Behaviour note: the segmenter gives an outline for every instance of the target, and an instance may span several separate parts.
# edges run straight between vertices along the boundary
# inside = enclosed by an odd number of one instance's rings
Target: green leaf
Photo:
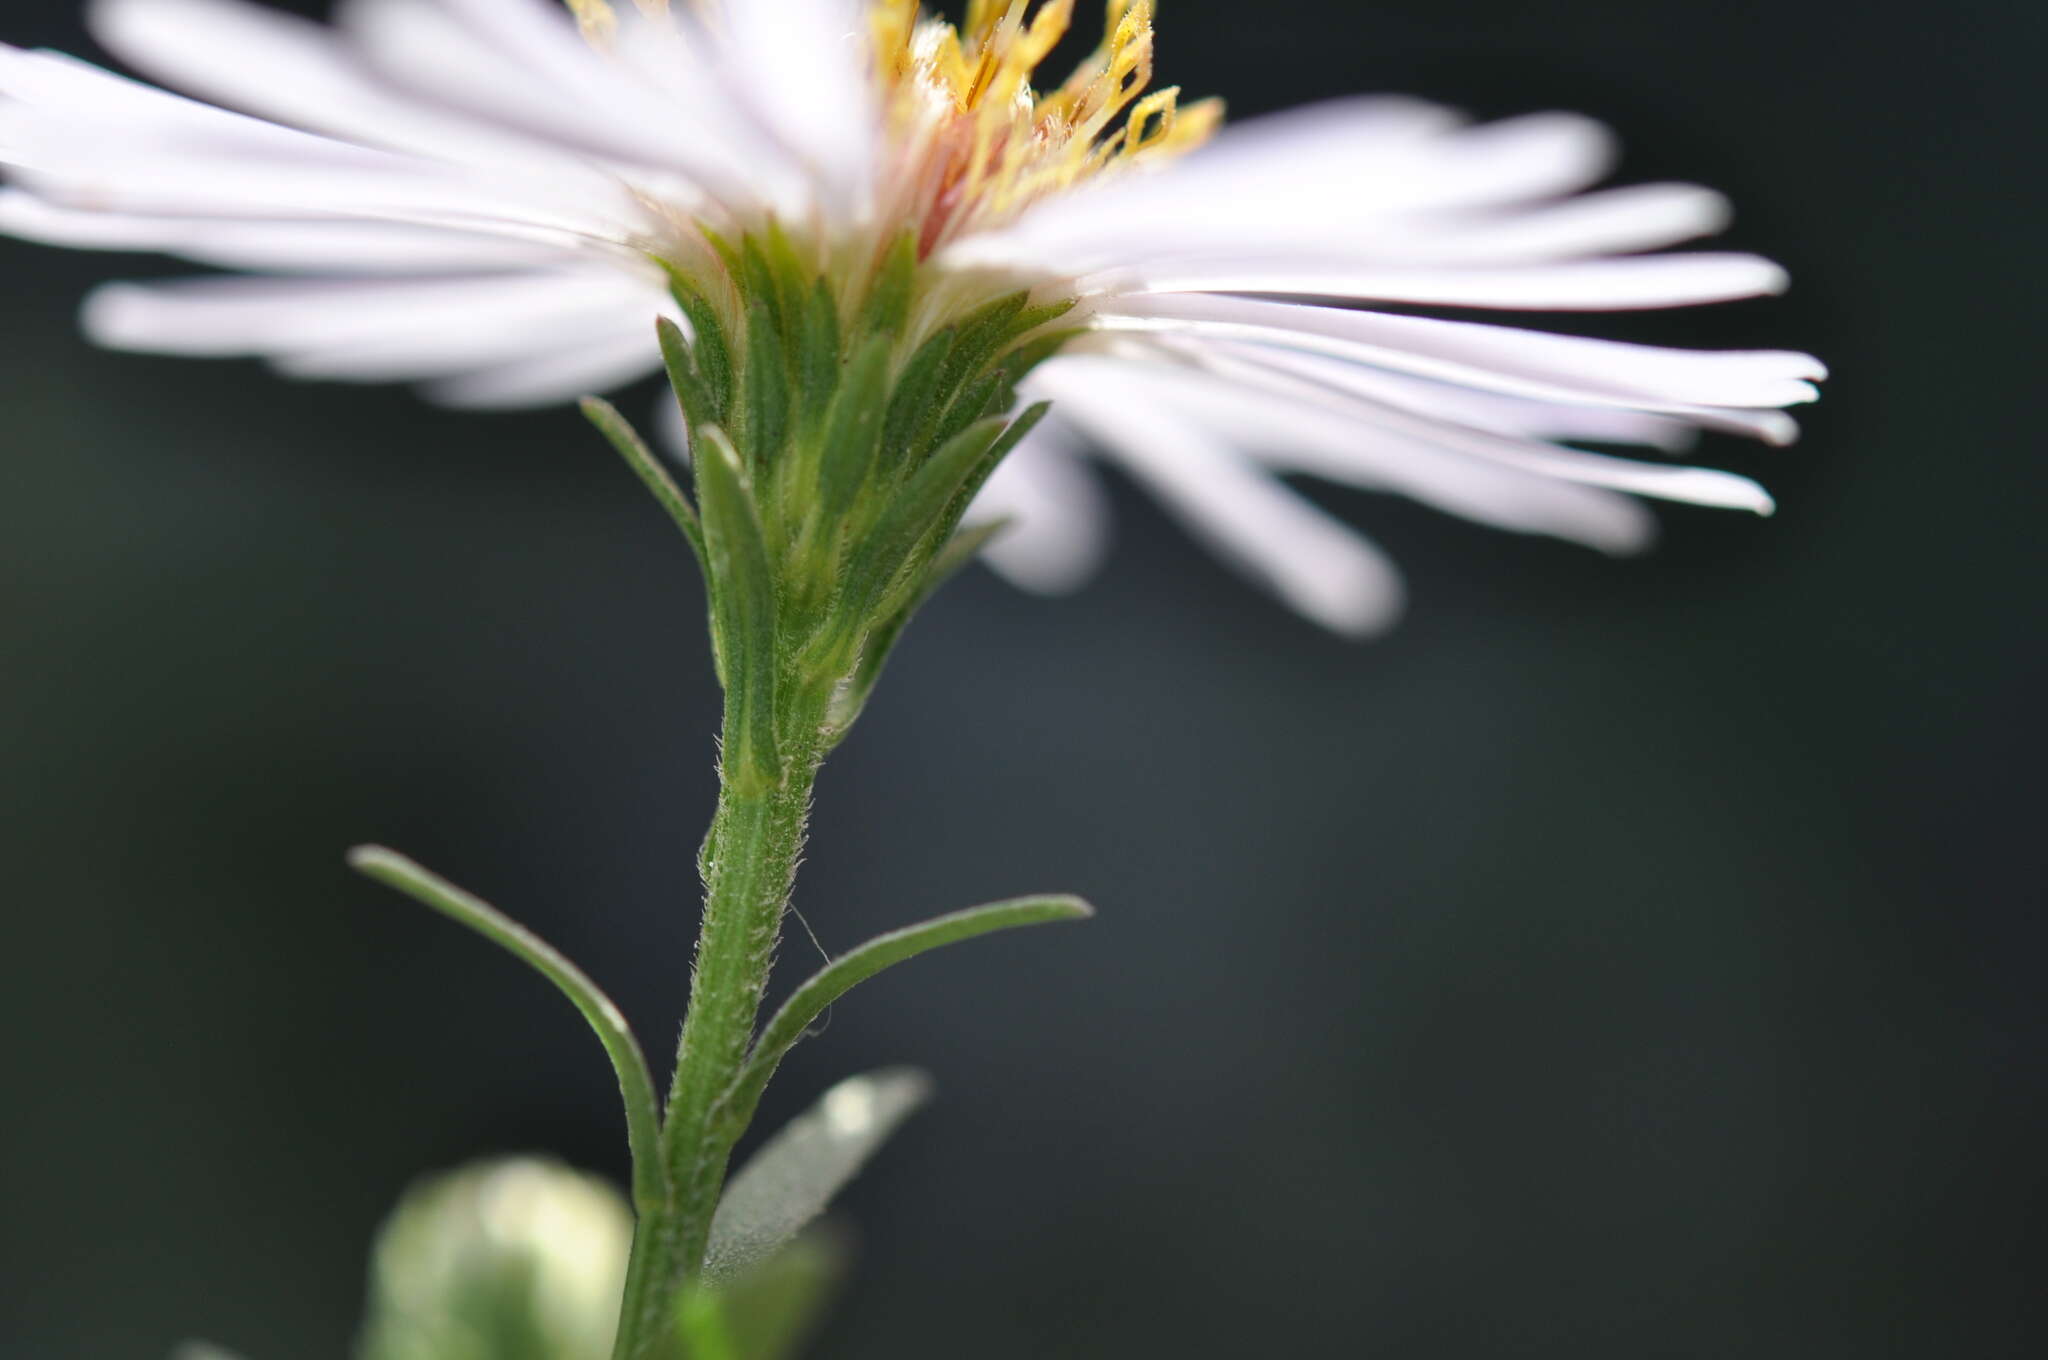
[[[635,1176],[635,1201],[644,1208],[666,1198],[659,1138],[659,1104],[644,1056],[623,1013],[589,977],[547,943],[481,899],[448,882],[408,858],[382,846],[363,845],[349,851],[346,862],[357,871],[395,889],[505,948],[554,984],[587,1020],[608,1052],[622,1091]]]
[[[917,240],[914,232],[905,232],[896,238],[882,264],[862,311],[859,324],[864,332],[897,338],[906,327],[914,290],[917,262]]]
[[[1008,424],[1001,435],[994,441],[958,492],[955,515],[964,515],[989,478],[1001,463],[1043,419],[1051,408],[1051,402],[1041,401],[1027,408]]]
[[[811,428],[823,413],[836,385],[841,345],[838,311],[830,289],[822,278],[812,288],[804,314],[802,338],[798,357],[799,399],[804,405],[804,425]]]
[[[612,444],[686,537],[700,565],[709,574],[701,522],[686,494],[673,479],[659,458],[611,403],[599,397],[585,397],[580,404],[584,415]]]
[[[711,400],[710,422],[723,424],[728,417],[733,385],[733,362],[730,342],[716,308],[691,284],[671,268],[669,272],[671,292],[690,324],[689,348]]]
[[[992,371],[977,377],[955,396],[939,417],[927,424],[924,444],[937,445],[949,440],[978,420],[1005,413],[1006,402],[999,406],[994,399],[1009,383],[1008,376],[1000,371]]]
[[[913,447],[913,437],[925,420],[941,392],[940,381],[955,339],[955,333],[949,329],[934,334],[912,356],[901,372],[885,420],[881,445],[884,457],[900,459],[908,468],[918,450]]]
[[[1000,418],[977,423],[940,447],[890,498],[886,508],[849,565],[844,597],[848,618],[856,626],[864,626],[881,604],[889,588],[916,553],[920,544],[936,531],[952,527],[942,522],[959,489],[968,481],[1004,428]]]
[[[176,1347],[171,1354],[171,1360],[242,1360],[236,1353],[201,1340],[187,1340]]]
[[[736,1278],[775,1254],[821,1211],[910,1113],[928,1100],[932,1083],[923,1073],[908,1069],[891,1069],[848,1079],[831,1088],[811,1110],[794,1120],[761,1147],[729,1183],[714,1215],[704,1267],[704,1278],[714,1286]]]
[[[707,546],[712,569],[714,607],[723,655],[728,658],[726,679],[731,723],[739,737],[739,750],[726,752],[739,783],[759,787],[774,780],[779,762],[775,723],[777,643],[775,576],[747,475],[738,454],[722,430],[713,425],[701,431],[696,463]]]
[[[846,368],[827,415],[819,469],[818,513],[825,526],[833,526],[846,512],[867,479],[875,457],[886,403],[890,344],[886,337],[873,337],[854,356]]]
[[[670,385],[683,410],[688,428],[694,429],[717,422],[716,403],[708,386],[700,374],[688,343],[677,325],[665,316],[656,320],[658,343]]]
[[[758,241],[775,293],[776,307],[786,349],[794,350],[800,342],[810,281],[818,272],[805,264],[781,223],[771,218],[764,233],[747,237],[750,245]]]
[[[944,391],[953,392],[979,372],[1014,334],[1012,325],[1026,310],[1029,291],[1019,291],[984,303],[956,324],[957,338],[943,372],[941,386]]]
[[[739,1360],[793,1360],[818,1327],[830,1302],[843,1285],[852,1251],[844,1235],[826,1223],[813,1225],[773,1256],[719,1288],[700,1288],[685,1302],[683,1323],[684,1351],[689,1360],[710,1360],[721,1353]]]
[[[858,984],[893,966],[933,949],[999,931],[1049,923],[1090,919],[1095,913],[1087,902],[1069,894],[1017,898],[961,910],[877,936],[831,963],[797,989],[767,1023],[723,1100],[735,1118],[748,1118],[776,1067],[825,1009]]]
[[[1000,517],[978,525],[964,527],[952,536],[926,569],[922,583],[909,602],[886,623],[874,629],[862,651],[856,670],[840,693],[835,696],[827,718],[828,741],[834,745],[844,737],[864,709],[901,634],[933,593],[1012,523],[1010,517]]]
[[[755,296],[747,308],[746,363],[742,378],[743,400],[741,414],[744,423],[741,431],[750,465],[757,471],[769,464],[780,450],[787,428],[789,412],[789,378],[777,325],[768,301]]]

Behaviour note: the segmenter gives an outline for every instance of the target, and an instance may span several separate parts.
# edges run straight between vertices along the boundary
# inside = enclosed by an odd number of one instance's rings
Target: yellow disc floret
[[[920,224],[920,247],[925,253],[962,232],[997,225],[1034,201],[1102,173],[1176,155],[1205,141],[1222,117],[1219,100],[1179,107],[1177,87],[1146,93],[1153,77],[1153,0],[1108,0],[1103,40],[1057,88],[1040,93],[1031,79],[1072,25],[1075,0],[1006,0],[972,0],[961,28],[922,14],[917,0],[873,0],[869,13],[873,48],[893,134],[909,171],[893,209]]]
[[[918,0],[867,0],[867,25],[876,87],[890,151],[883,159],[874,202],[880,225],[914,232],[921,257],[964,233],[998,227],[1035,201],[1097,176],[1167,159],[1203,143],[1221,121],[1221,102],[1212,99],[1181,107],[1177,87],[1152,91],[1155,0],[1107,0],[1102,41],[1055,89],[1037,90],[1032,79],[1072,27],[1076,0],[970,0],[961,26],[924,14]],[[608,0],[566,0],[590,41],[608,47],[620,22]],[[675,11],[716,30],[723,0],[684,0]],[[651,19],[669,14],[671,0],[632,0]]]

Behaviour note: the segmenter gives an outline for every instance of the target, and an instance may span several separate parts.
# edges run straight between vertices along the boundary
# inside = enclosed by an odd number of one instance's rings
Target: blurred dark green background
[[[1839,375],[1794,451],[1709,441],[1706,458],[1762,476],[1784,504],[1775,521],[1674,510],[1661,551],[1633,563],[1487,532],[1365,494],[1324,497],[1395,551],[1415,584],[1410,622],[1370,646],[1325,638],[1229,575],[1122,486],[1112,568],[1079,598],[1043,603],[972,572],[921,623],[861,730],[827,773],[800,905],[828,949],[934,911],[1034,888],[1079,890],[1104,908],[1097,924],[980,943],[873,984],[795,1055],[765,1113],[777,1121],[848,1070],[907,1061],[933,1070],[943,1093],[845,1201],[863,1244],[855,1289],[819,1348],[824,1357],[1842,1357],[2048,1354],[2041,1290],[2048,1069],[2039,816],[2043,468],[2037,417],[2039,7],[2002,2],[1900,12],[1836,5],[1170,0],[1162,73],[1247,113],[1355,90],[1410,90],[1492,114],[1565,106],[1610,119],[1632,147],[1625,178],[1692,178],[1730,190],[1743,210],[1730,242],[1789,262],[1793,295],[1635,327],[1660,340],[1814,348]],[[108,356],[74,337],[71,304],[94,279],[164,266],[0,244],[0,479],[0,846],[6,871],[0,1351],[29,1360],[160,1356],[175,1337],[204,1333],[264,1360],[343,1356],[372,1227],[411,1175],[497,1150],[544,1149],[617,1174],[624,1150],[608,1069],[569,1009],[510,961],[340,867],[349,842],[390,841],[529,920],[610,986],[660,1055],[677,1025],[716,706],[688,556],[599,441],[568,414],[496,419],[431,412],[401,392],[290,386],[246,366]],[[81,49],[71,0],[7,0],[0,37]]]

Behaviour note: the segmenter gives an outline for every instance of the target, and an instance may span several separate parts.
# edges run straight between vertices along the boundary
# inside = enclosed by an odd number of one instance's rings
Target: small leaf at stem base
[[[713,1285],[731,1281],[780,1250],[818,1214],[904,1120],[930,1097],[931,1081],[913,1069],[889,1069],[844,1080],[829,1090],[812,1109],[790,1123],[763,1146],[730,1182],[713,1219],[704,1269],[704,1278]]]

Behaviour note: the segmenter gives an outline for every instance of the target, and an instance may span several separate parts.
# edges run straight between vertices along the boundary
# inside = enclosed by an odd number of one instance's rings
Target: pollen
[[[1073,26],[1076,0],[970,0],[960,26],[925,13],[918,0],[866,0],[866,33],[887,147],[875,191],[880,222],[913,231],[923,257],[957,236],[1000,226],[1032,204],[1089,180],[1163,162],[1204,143],[1222,121],[1222,102],[1213,98],[1182,106],[1177,86],[1153,90],[1155,0],[1107,0],[1101,41],[1058,85],[1040,90],[1033,81]],[[620,28],[611,0],[565,0],[588,41],[609,48]],[[723,0],[676,0],[673,11],[683,22],[718,27]],[[671,15],[671,0],[629,0],[649,19]]]
[[[902,158],[896,213],[919,224],[920,253],[928,254],[953,236],[998,225],[1034,202],[1100,176],[1172,158],[1204,142],[1222,120],[1222,102],[1211,99],[1181,107],[1177,86],[1148,92],[1153,80],[1155,0],[1108,0],[1102,41],[1057,87],[1040,91],[1032,80],[1073,25],[1074,0],[971,0],[962,26],[925,16],[916,0],[872,0],[868,23],[892,137]]]

